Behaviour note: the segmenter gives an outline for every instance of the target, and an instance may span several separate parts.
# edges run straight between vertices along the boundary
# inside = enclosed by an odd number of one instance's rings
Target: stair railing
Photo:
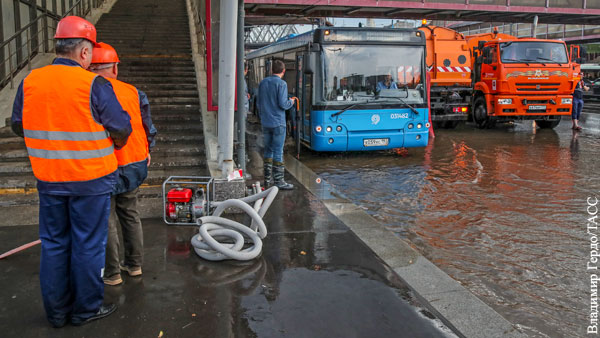
[[[54,41],[53,37],[56,30],[57,23],[65,16],[73,15],[84,17],[90,13],[93,8],[97,8],[103,4],[106,0],[78,0],[68,9],[61,16],[42,7],[38,8],[42,13],[7,39],[0,44],[0,89],[4,88],[10,82],[10,88],[14,88],[14,78],[18,72],[26,67],[31,71],[31,63],[33,58],[41,52],[46,53],[54,52]]]

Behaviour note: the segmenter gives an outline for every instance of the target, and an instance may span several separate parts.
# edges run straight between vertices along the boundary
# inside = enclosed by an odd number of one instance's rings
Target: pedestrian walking
[[[572,130],[579,130],[583,129],[578,124],[580,116],[582,112],[584,102],[583,99],[583,90],[587,91],[591,88],[585,85],[584,80],[585,76],[582,71],[580,80],[577,84],[573,94],[572,115]]]
[[[106,250],[106,262],[103,281],[107,285],[118,285],[122,283],[121,270],[126,272],[131,276],[141,276],[143,260],[143,231],[138,209],[138,197],[139,187],[147,176],[150,159],[150,150],[154,145],[154,138],[157,132],[151,120],[150,106],[146,94],[130,84],[117,80],[119,59],[117,53],[113,47],[105,43],[99,43],[100,47],[95,47],[93,51],[92,63],[90,67],[91,71],[105,78],[112,84],[117,98],[120,103],[130,115],[132,130],[128,143],[122,148],[115,151],[118,164],[118,179],[112,194],[107,245]],[[119,253],[120,244],[117,223],[121,226],[124,249],[124,262],[120,264]]]
[[[86,70],[91,63],[93,48],[96,43],[96,28],[89,22],[77,16],[67,16],[58,23],[55,36],[57,57],[52,64],[32,71],[20,84],[14,103],[11,124],[13,131],[24,138],[39,193],[39,231],[41,242],[40,282],[43,301],[48,321],[55,327],[62,327],[69,321],[74,325],[81,325],[110,315],[117,307],[113,304],[103,304],[104,286],[102,281],[110,206],[110,194],[117,179],[117,160],[113,150],[125,145],[131,130],[130,118],[118,101],[109,81]]]
[[[272,64],[272,75],[262,80],[259,85],[258,96],[258,101],[264,141],[264,186],[269,187],[271,183],[271,179],[274,179],[274,183],[279,189],[290,190],[294,188],[292,184],[285,182],[284,177],[285,169],[283,159],[283,151],[286,134],[286,117],[285,110],[291,109],[294,104],[294,99],[289,99],[288,94],[287,83],[281,79],[285,72],[285,64],[279,60],[275,60]]]

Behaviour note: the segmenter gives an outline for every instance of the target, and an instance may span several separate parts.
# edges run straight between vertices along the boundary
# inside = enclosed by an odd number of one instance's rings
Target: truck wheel
[[[487,105],[485,99],[482,97],[480,97],[475,100],[473,112],[473,119],[476,124],[478,128],[483,129],[489,128],[493,128],[495,124],[493,120],[490,117],[487,112]]]
[[[561,120],[562,116],[553,116],[554,119],[552,120],[536,120],[536,123],[540,128],[545,129],[553,129],[556,127],[557,127]]]

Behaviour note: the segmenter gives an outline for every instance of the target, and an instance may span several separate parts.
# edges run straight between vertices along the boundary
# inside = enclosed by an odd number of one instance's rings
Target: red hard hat
[[[119,63],[120,61],[117,54],[116,50],[110,45],[103,42],[99,42],[93,49],[92,58],[91,64],[112,63]]]
[[[54,37],[56,39],[60,39],[83,38],[88,40],[92,42],[96,48],[97,45],[96,40],[96,30],[93,24],[86,20],[80,17],[76,16],[68,16],[60,20],[58,24],[57,23],[56,33]]]

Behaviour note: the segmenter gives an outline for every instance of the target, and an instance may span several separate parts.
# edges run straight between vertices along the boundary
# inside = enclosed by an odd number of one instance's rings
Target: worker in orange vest
[[[150,107],[146,94],[130,84],[117,80],[119,59],[117,53],[113,47],[105,43],[99,43],[99,47],[94,48],[90,71],[100,75],[109,80],[112,84],[118,100],[130,115],[133,130],[125,147],[115,151],[118,163],[119,178],[115,187],[111,201],[111,215],[109,219],[109,228],[106,252],[106,263],[103,280],[106,285],[118,285],[123,282],[120,271],[126,271],[131,276],[138,276],[142,275],[143,251],[143,232],[137,205],[137,196],[139,187],[147,176],[150,159],[149,151],[154,145],[154,138],[157,132],[151,120]],[[124,262],[120,265],[119,256],[119,239],[117,227],[117,221],[121,226],[124,248]]]
[[[70,321],[74,325],[81,325],[110,315],[117,307],[113,304],[103,304],[104,294],[103,275],[110,203],[110,194],[116,182],[118,165],[114,150],[126,145],[131,129],[130,118],[117,99],[109,81],[87,70],[92,60],[93,47],[96,43],[96,28],[89,22],[77,16],[67,16],[58,23],[55,36],[57,57],[52,64],[32,71],[20,84],[14,103],[11,124],[13,131],[24,138],[39,193],[39,231],[41,242],[40,282],[43,301],[48,321],[55,327],[61,327]]]

